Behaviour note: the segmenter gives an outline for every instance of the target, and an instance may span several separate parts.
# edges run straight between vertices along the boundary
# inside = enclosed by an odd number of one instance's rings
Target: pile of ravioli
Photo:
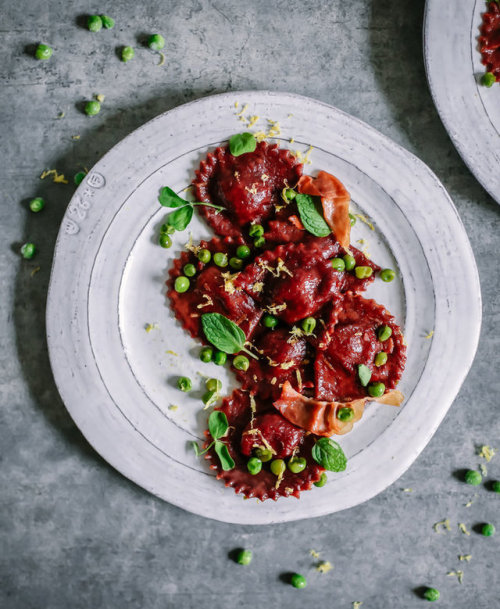
[[[253,152],[233,156],[228,147],[218,147],[202,161],[193,182],[196,201],[223,206],[224,212],[205,206],[197,208],[216,235],[212,240],[190,245],[173,263],[167,283],[170,302],[177,319],[191,336],[208,345],[201,324],[202,313],[220,313],[238,325],[245,334],[248,346],[256,355],[246,371],[234,370],[241,386],[217,408],[227,415],[230,430],[223,439],[236,466],[225,472],[212,449],[205,455],[219,479],[239,493],[262,500],[300,494],[319,480],[324,470],[312,457],[311,451],[318,437],[346,434],[361,417],[366,402],[372,399],[358,379],[358,365],[363,364],[371,370],[371,382],[383,382],[387,391],[378,401],[398,405],[403,397],[395,389],[404,369],[406,350],[401,331],[391,314],[381,305],[360,295],[381,269],[360,251],[350,245],[349,193],[338,179],[322,170],[315,177],[303,175],[303,165],[288,151],[261,141]],[[323,238],[305,231],[295,202],[282,196],[287,187],[318,198],[331,233]],[[279,479],[270,471],[268,462],[256,476],[247,471],[247,461],[258,448],[272,449],[274,459],[305,458],[308,466],[300,473],[285,472]],[[223,251],[230,259],[243,243],[252,250],[240,272],[215,266],[212,255]],[[347,254],[353,255],[357,266],[367,266],[374,270],[370,277],[358,279],[354,271],[335,271],[330,261]],[[187,292],[178,294],[173,285],[187,263],[195,265],[197,271]],[[257,248],[248,232],[254,224],[263,225],[265,244]],[[313,316],[317,323],[312,334],[306,335],[300,321]],[[383,325],[389,326],[393,334],[381,345],[376,331]],[[262,319],[267,312],[280,320],[274,329],[263,326]],[[346,422],[337,417],[338,409],[353,408],[354,417]],[[201,263],[196,254],[202,247],[211,251],[212,259],[207,263]],[[387,354],[387,363],[375,367],[374,358],[381,349]]]

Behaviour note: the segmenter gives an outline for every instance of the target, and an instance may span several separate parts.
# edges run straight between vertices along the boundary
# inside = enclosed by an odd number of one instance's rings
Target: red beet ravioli
[[[226,486],[233,487],[236,493],[241,493],[247,497],[253,497],[264,500],[269,498],[275,500],[279,497],[292,495],[298,498],[301,491],[310,489],[313,483],[319,480],[324,469],[312,459],[311,451],[315,441],[315,437],[287,421],[283,416],[274,409],[271,402],[252,397],[249,393],[236,389],[230,397],[224,399],[220,410],[226,414],[229,425],[228,435],[223,439],[236,466],[227,472],[223,470],[213,448],[205,456],[211,462],[210,467],[217,471],[217,478],[223,480]],[[292,473],[288,468],[280,478],[276,476],[269,470],[269,462],[263,464],[262,470],[256,475],[250,474],[247,469],[248,458],[257,448],[265,448],[273,452],[273,458],[284,458],[292,455],[305,458],[307,463],[305,469],[299,473]],[[208,435],[207,444],[211,441]]]
[[[315,398],[319,400],[334,401],[347,401],[367,396],[367,389],[361,385],[358,375],[358,367],[361,363],[371,370],[371,382],[383,382],[386,390],[394,389],[402,374],[406,360],[406,348],[403,342],[403,336],[392,315],[387,312],[385,308],[374,301],[352,293],[347,293],[332,313],[332,318],[319,343],[315,364]],[[382,326],[388,326],[391,330],[391,336],[382,342],[378,339],[378,332]],[[387,353],[387,362],[380,366],[375,366],[375,356],[381,352]]]
[[[180,257],[175,260],[172,268],[169,272],[170,278],[167,283],[169,297],[176,317],[187,331],[194,337],[206,342],[201,325],[201,314],[206,313],[220,313],[241,327],[247,338],[250,339],[262,315],[262,310],[257,307],[253,299],[242,290],[236,290],[232,284],[232,274],[230,270],[218,268],[212,261],[207,264],[200,263],[193,251],[182,252]],[[183,274],[183,267],[189,263],[194,264],[199,273],[191,279],[188,291],[181,293],[176,292],[174,288],[175,279]],[[237,244],[229,240],[223,240],[216,238],[209,242],[202,241],[198,247],[193,250],[204,248],[209,249],[212,253],[221,251],[233,253]]]
[[[260,224],[274,216],[276,212],[276,206],[281,200],[281,192],[287,185],[294,186],[302,174],[302,165],[290,152],[260,141],[254,151],[237,156],[231,154],[228,147],[219,147],[213,153],[209,153],[196,172],[196,178],[193,183],[196,200],[221,206],[226,209],[219,213],[211,207],[200,207],[200,212],[218,235],[239,237],[242,233],[242,229],[252,223]]]
[[[293,324],[306,317],[314,315],[326,302],[339,295],[342,285],[342,274],[333,270],[331,264],[314,250],[310,250],[305,244],[289,244],[264,253],[243,271],[236,280],[236,284],[242,288],[269,312],[289,324]]]
[[[274,330],[266,329],[252,341],[255,348],[259,355],[259,360],[250,359],[248,371],[237,371],[236,377],[241,383],[243,388],[248,390],[262,398],[276,397],[280,396],[282,384],[288,380],[294,388],[302,389],[303,381],[306,377],[306,354],[308,347],[305,338],[297,337],[290,333],[289,328],[278,328]]]

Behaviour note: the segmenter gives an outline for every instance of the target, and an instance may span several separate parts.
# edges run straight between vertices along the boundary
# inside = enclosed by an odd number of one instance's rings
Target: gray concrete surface
[[[500,497],[482,487],[471,488],[459,481],[457,471],[479,464],[474,447],[484,442],[500,448],[498,357],[500,326],[499,206],[482,190],[456,153],[431,102],[422,61],[423,0],[314,1],[222,0],[79,2],[67,1],[3,0],[0,5],[0,112],[1,128],[0,207],[1,246],[0,368],[1,372],[0,449],[1,458],[0,605],[3,609],[134,608],[327,607],[349,609],[354,601],[363,601],[362,609],[416,608],[426,604],[418,595],[419,587],[432,584],[441,590],[440,608],[500,608],[499,544],[500,540]],[[484,322],[476,361],[451,410],[428,447],[402,479],[372,501],[343,513],[309,521],[259,528],[227,525],[193,516],[152,497],[114,471],[87,444],[65,410],[52,380],[45,343],[44,308],[53,247],[61,217],[75,187],[38,180],[42,169],[54,167],[68,176],[98,160],[110,147],[148,119],[183,102],[216,92],[243,89],[269,89],[297,92],[328,102],[368,122],[427,162],[447,187],[467,229],[480,271],[484,303]],[[145,33],[161,31],[167,39],[165,66],[157,67],[155,57],[137,43]],[[116,19],[116,29],[93,34],[82,28],[82,14],[105,11]],[[499,532],[494,538],[461,534],[456,524],[463,521],[469,529],[484,521],[496,522]],[[81,102],[96,92],[107,96],[100,115],[90,120],[81,113]],[[243,546],[254,550],[253,565],[241,568],[227,556],[232,549]],[[50,62],[36,62],[30,54],[34,43],[44,40],[56,49]],[[21,261],[17,247],[29,238],[40,246],[36,260]],[[308,589],[297,591],[284,581],[291,570],[308,575]],[[45,196],[49,204],[41,215],[30,214],[25,203],[35,195]],[[117,46],[136,45],[136,59],[124,66],[115,55]],[[325,575],[315,572],[311,548],[335,566]],[[433,532],[432,524],[449,517],[453,530],[441,536]],[[500,478],[499,455],[488,466],[490,477]],[[463,585],[446,573],[458,569],[464,570]],[[472,554],[471,562],[458,562],[458,554]],[[477,493],[471,508],[464,506]]]

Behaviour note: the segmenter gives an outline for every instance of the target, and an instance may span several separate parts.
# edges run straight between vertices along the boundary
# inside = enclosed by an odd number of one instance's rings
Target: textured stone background
[[[4,0],[0,3],[1,95],[0,264],[2,294],[0,303],[1,437],[0,606],[5,609],[129,608],[254,607],[329,607],[350,609],[352,601],[364,601],[363,609],[415,608],[423,605],[417,588],[431,583],[442,591],[441,608],[487,608],[500,607],[499,532],[495,538],[460,534],[456,523],[500,522],[500,497],[479,486],[476,490],[459,481],[457,471],[478,465],[474,446],[485,442],[500,448],[498,358],[500,326],[499,206],[482,190],[455,151],[431,102],[422,61],[423,1],[377,0],[342,2],[335,0],[240,1],[222,0],[79,2],[66,1]],[[480,271],[484,303],[483,329],[476,361],[450,412],[425,451],[400,481],[365,505],[324,518],[261,528],[227,525],[193,516],[150,496],[109,467],[89,446],[69,417],[53,383],[45,343],[44,308],[53,247],[61,218],[74,188],[37,179],[43,169],[55,167],[68,176],[93,163],[122,138],[150,118],[181,103],[216,92],[240,89],[270,89],[302,93],[332,104],[364,120],[419,156],[438,174],[454,200],[469,235]],[[93,34],[82,28],[82,14],[104,11],[117,19],[116,29]],[[158,31],[167,37],[165,66],[157,67],[157,58],[139,44],[145,34]],[[100,116],[90,119],[81,113],[81,102],[96,93],[107,95]],[[227,554],[240,545],[254,550],[254,562],[246,569],[232,562]],[[56,49],[50,62],[36,62],[32,56],[33,44],[44,40]],[[21,261],[17,247],[28,238],[39,244],[39,256],[31,262]],[[308,576],[308,588],[299,592],[284,582],[284,573],[297,570]],[[334,564],[334,571],[321,576],[314,569],[311,547]],[[116,47],[125,44],[136,46],[136,58],[126,66],[117,59]],[[27,211],[27,200],[39,194],[50,202],[39,216]],[[433,533],[432,524],[449,516],[453,530],[445,535]],[[465,572],[463,585],[445,574],[459,567]],[[500,478],[500,454],[489,466],[490,476]],[[471,563],[459,563],[456,555],[471,553]],[[470,508],[463,507],[476,491],[478,496]]]

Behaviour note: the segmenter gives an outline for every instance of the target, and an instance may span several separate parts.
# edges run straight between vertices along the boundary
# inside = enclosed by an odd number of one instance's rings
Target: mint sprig
[[[325,237],[331,233],[330,229],[319,209],[320,209],[321,204],[317,199],[319,198],[304,194],[297,194],[295,198],[301,221],[307,231],[318,237]]]
[[[239,326],[224,316],[218,313],[206,313],[201,316],[201,321],[204,333],[208,341],[215,346],[218,350],[228,354],[233,354],[242,351],[255,359],[259,358],[245,348],[246,336]]]
[[[236,466],[230,454],[227,445],[219,440],[228,433],[229,426],[226,414],[222,411],[214,410],[209,417],[208,423],[209,431],[213,439],[212,443],[204,450],[200,451],[197,443],[192,441],[192,446],[196,456],[200,456],[206,453],[213,447],[220,460],[222,468],[225,471],[231,470]]]
[[[190,202],[177,195],[170,187],[166,186],[160,189],[160,194],[158,198],[161,205],[168,208],[177,208],[176,210],[168,215],[167,222],[178,231],[183,231],[189,224],[192,219],[194,206],[201,205],[214,208],[218,211],[222,211],[224,208],[220,206],[209,203],[199,202]]]
[[[337,472],[344,471],[347,465],[347,459],[342,449],[338,443],[330,439],[331,438],[321,437],[315,444],[312,449],[312,456],[317,463],[329,471]]]
[[[257,143],[255,138],[253,134],[246,132],[240,134],[236,134],[231,137],[229,141],[229,147],[230,153],[234,156],[239,156],[243,154],[255,151]]]

